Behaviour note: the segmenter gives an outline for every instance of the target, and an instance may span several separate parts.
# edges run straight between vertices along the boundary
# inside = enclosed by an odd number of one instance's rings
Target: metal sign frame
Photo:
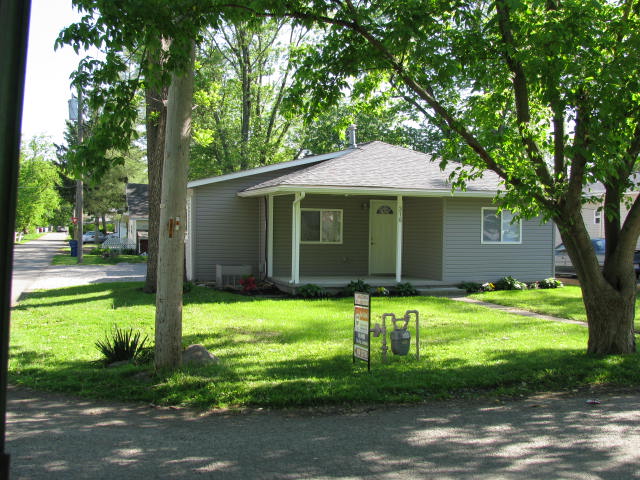
[[[367,362],[367,368],[370,372],[371,359],[370,330],[371,307],[370,309],[370,294],[361,292],[354,292],[354,320],[353,359],[353,364],[358,359]]]

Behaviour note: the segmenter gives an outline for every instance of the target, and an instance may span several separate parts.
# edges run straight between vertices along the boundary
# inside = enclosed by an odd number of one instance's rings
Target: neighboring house
[[[468,183],[466,190],[453,192],[448,181],[453,165],[442,171],[429,155],[376,141],[335,152],[190,182],[188,188],[187,276],[191,280],[208,281],[224,279],[226,270],[230,275],[250,272],[260,278],[267,278],[286,291],[309,282],[326,287],[341,287],[353,280],[363,279],[373,286],[388,286],[407,281],[418,287],[454,285],[462,281],[494,281],[508,274],[527,282],[553,276],[553,225],[534,220],[511,223],[510,212],[499,213],[491,202],[500,186],[499,178],[491,172]]]
[[[122,216],[119,223],[118,230],[119,237],[126,240],[129,245],[135,245],[136,252],[141,253],[146,252],[148,247],[148,218],[149,214],[148,193],[148,184],[126,183],[126,211]]]
[[[592,239],[601,238],[605,238],[604,215],[603,207],[604,203],[605,187],[600,183],[596,183],[588,186],[586,190],[587,196],[591,197],[591,201],[583,205],[582,210],[582,215],[585,226],[589,234]],[[636,185],[636,191],[625,192],[625,199],[621,205],[620,212],[623,223],[626,218],[632,204],[636,199],[640,191],[640,174],[635,173],[632,182]],[[556,244],[562,243],[559,231],[555,226],[555,232]],[[640,249],[640,237],[636,244],[636,249]]]

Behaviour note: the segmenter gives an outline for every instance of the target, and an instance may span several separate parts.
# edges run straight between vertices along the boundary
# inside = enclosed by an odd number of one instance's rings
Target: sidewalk
[[[134,264],[123,263],[111,265],[76,265],[54,266],[50,265],[52,258],[67,246],[65,233],[48,233],[39,239],[27,243],[14,246],[14,258],[12,282],[12,306],[16,304],[23,293],[33,290],[58,288],[95,283],[118,281],[144,281],[146,274],[146,263]]]

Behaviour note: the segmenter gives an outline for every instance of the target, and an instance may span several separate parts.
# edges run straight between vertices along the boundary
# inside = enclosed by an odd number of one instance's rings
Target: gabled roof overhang
[[[397,189],[385,187],[343,187],[337,186],[333,187],[325,186],[299,185],[282,185],[257,189],[240,191],[237,195],[244,198],[260,197],[270,195],[288,195],[298,193],[334,195],[368,195],[391,196],[424,197],[455,197],[478,198],[494,198],[497,192],[491,191],[468,191],[434,190],[412,189]]]

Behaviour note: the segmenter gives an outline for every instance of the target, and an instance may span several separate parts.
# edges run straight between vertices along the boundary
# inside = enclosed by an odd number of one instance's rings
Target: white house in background
[[[187,275],[190,280],[210,281],[248,272],[271,281],[285,291],[309,283],[330,287],[342,287],[353,280],[362,279],[375,286],[392,286],[399,282],[411,282],[416,288],[454,285],[462,281],[486,282],[510,275],[524,281],[539,280],[553,275],[553,225],[536,219],[513,222],[510,212],[499,213],[492,200],[502,187],[499,177],[491,172],[469,182],[466,189],[453,191],[448,179],[454,164],[443,171],[430,155],[378,141],[357,145],[354,139],[349,149],[189,182],[188,199]]]
[[[126,183],[126,210],[119,220],[117,232],[121,239],[126,240],[127,244],[134,245],[138,253],[142,253],[147,251],[148,243],[148,218],[149,214],[148,193],[148,184]]]
[[[589,234],[592,239],[605,238],[604,215],[603,207],[604,203],[605,188],[600,182],[587,186],[587,195],[592,198],[592,201],[583,205],[582,210],[583,221]],[[636,189],[625,194],[625,200],[621,206],[620,213],[623,221],[627,217],[630,206],[636,199],[640,193],[640,174],[634,173],[633,183],[637,186]],[[562,243],[561,236],[556,226],[555,231],[556,244]],[[640,250],[640,240],[639,238],[635,248]]]

